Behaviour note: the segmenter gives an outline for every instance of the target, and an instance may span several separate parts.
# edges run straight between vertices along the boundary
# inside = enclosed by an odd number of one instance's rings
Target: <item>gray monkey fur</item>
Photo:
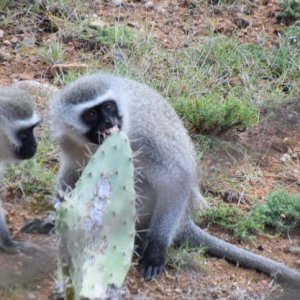
[[[300,273],[270,259],[260,256],[219,239],[209,234],[195,225],[190,217],[190,208],[196,203],[201,207],[205,207],[206,203],[198,189],[198,180],[193,145],[178,116],[163,97],[151,88],[135,81],[103,73],[82,77],[65,87],[57,96],[51,104],[53,127],[53,133],[61,148],[60,168],[58,176],[58,183],[60,190],[65,191],[73,188],[80,174],[80,168],[84,167],[88,160],[89,152],[94,152],[97,146],[89,143],[84,137],[87,127],[80,121],[80,114],[84,110],[109,99],[115,101],[123,121],[121,129],[127,134],[131,142],[131,147],[137,154],[134,162],[137,180],[136,189],[143,207],[141,216],[136,230],[147,231],[142,238],[144,243],[143,247],[147,256],[146,267],[146,277],[150,278],[155,277],[161,272],[161,263],[164,258],[167,247],[174,245],[179,245],[187,241],[193,247],[204,246],[209,254],[220,258],[224,258],[234,263],[247,268],[255,269],[281,281],[287,281],[300,287]]]
[[[18,129],[28,126],[32,126],[38,122],[39,118],[34,111],[32,100],[29,94],[23,90],[12,86],[10,87],[6,87],[0,88],[0,178],[2,177],[6,166],[8,163],[18,161],[18,159],[14,154],[15,148],[20,146],[18,140],[15,135]],[[5,220],[5,215],[0,202],[0,249],[12,253],[16,253],[20,250],[25,252],[39,249],[39,246],[24,242],[18,242],[11,239]]]

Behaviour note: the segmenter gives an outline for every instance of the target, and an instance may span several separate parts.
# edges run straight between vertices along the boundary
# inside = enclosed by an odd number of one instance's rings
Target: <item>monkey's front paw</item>
[[[145,250],[144,250],[141,258],[139,264],[140,262],[141,268],[141,274],[144,278],[146,280],[152,280],[156,278],[163,272],[164,268],[166,251],[166,247],[160,245],[156,243],[148,243]]]
[[[29,221],[21,228],[21,232],[29,233],[48,234],[54,232],[55,226],[55,225],[54,221],[46,221],[38,219],[34,219]]]

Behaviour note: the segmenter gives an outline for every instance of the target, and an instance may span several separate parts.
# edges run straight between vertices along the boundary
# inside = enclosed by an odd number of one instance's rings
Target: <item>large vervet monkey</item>
[[[147,279],[154,279],[162,272],[165,262],[167,248],[172,245],[178,246],[185,242],[193,247],[204,246],[211,255],[226,259],[241,266],[254,269],[273,277],[300,285],[300,273],[270,259],[260,256],[219,239],[209,234],[195,225],[190,216],[190,209],[193,203],[198,202],[200,206],[205,206],[205,202],[198,189],[195,159],[193,145],[178,116],[165,99],[151,88],[138,82],[104,73],[100,73],[83,77],[68,85],[57,95],[51,105],[53,129],[54,135],[61,149],[60,166],[58,177],[59,190],[63,192],[73,189],[80,175],[79,166],[86,165],[90,152],[94,152],[106,136],[117,130],[122,130],[129,137],[132,149],[138,154],[134,162],[136,173],[136,189],[142,203],[143,209],[136,230],[147,233],[142,234],[141,249],[141,262],[143,276]],[[45,226],[37,222],[27,226],[28,230]]]

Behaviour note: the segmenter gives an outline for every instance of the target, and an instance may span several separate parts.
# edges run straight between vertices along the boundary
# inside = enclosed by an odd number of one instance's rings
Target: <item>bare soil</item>
[[[202,163],[204,174],[202,184],[205,190],[225,190],[229,188],[228,179],[244,184],[245,197],[255,195],[262,202],[264,195],[280,186],[284,186],[294,192],[300,192],[300,108],[298,99],[277,110],[274,115],[258,125],[242,133],[228,134],[221,138],[228,142],[228,147],[211,156],[205,156]],[[157,40],[167,48],[176,48],[209,33],[214,23],[214,32],[229,35],[235,35],[242,41],[260,43],[257,33],[263,31],[268,45],[276,45],[278,35],[285,26],[276,22],[275,14],[280,10],[276,1],[246,1],[244,6],[231,6],[222,10],[217,6],[209,6],[200,9],[189,1],[153,1],[153,8],[145,8],[145,1],[134,1],[126,0],[121,8],[108,5],[97,5],[97,1],[93,2],[95,14],[113,24],[115,20],[110,16],[116,16],[126,24],[147,31],[152,30]],[[195,269],[193,264],[179,269],[169,265],[160,279],[152,282],[146,282],[138,276],[136,268],[132,267],[125,284],[124,299],[266,299],[270,298],[287,299],[299,299],[299,292],[278,285],[269,278],[254,271],[245,270],[229,264],[225,261],[205,256],[202,269]],[[33,241],[45,247],[50,256],[46,255],[28,259],[21,255],[11,256],[0,254],[0,286],[2,282],[22,284],[22,288],[13,287],[0,290],[0,299],[48,299],[53,291],[55,265],[54,260],[55,253],[53,237],[26,235],[20,234],[19,230],[26,220],[44,215],[32,211],[24,195],[19,196],[6,193],[3,202],[8,214],[8,222],[15,237]],[[16,47],[21,41],[35,44],[37,39],[42,43],[47,41],[52,33],[37,30],[37,25],[30,22],[19,24],[17,22],[2,29],[5,35],[0,38],[0,85],[8,85],[17,80],[37,79],[42,82],[51,82],[47,67],[37,56],[29,53],[21,56]],[[300,256],[287,251],[291,245],[300,245],[300,232],[287,239],[277,236],[270,238],[258,237],[255,244],[241,243],[215,228],[208,228],[211,232],[226,240],[286,264],[300,271]],[[69,40],[65,45],[68,63],[78,63],[78,41]],[[47,100],[39,96],[38,103],[44,116]],[[283,162],[281,158],[286,153],[290,154],[291,160]],[[250,24],[246,27],[241,25],[240,17]],[[253,173],[249,177],[249,167]],[[221,177],[215,175],[222,173]]]

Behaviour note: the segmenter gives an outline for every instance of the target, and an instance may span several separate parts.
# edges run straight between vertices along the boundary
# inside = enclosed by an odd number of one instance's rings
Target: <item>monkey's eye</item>
[[[83,114],[84,121],[85,120],[90,122],[96,120],[96,119],[98,115],[97,110],[93,109],[91,109],[87,111]]]
[[[113,112],[115,109],[115,105],[113,101],[108,101],[104,103],[103,103],[101,108],[105,111],[109,112]]]

